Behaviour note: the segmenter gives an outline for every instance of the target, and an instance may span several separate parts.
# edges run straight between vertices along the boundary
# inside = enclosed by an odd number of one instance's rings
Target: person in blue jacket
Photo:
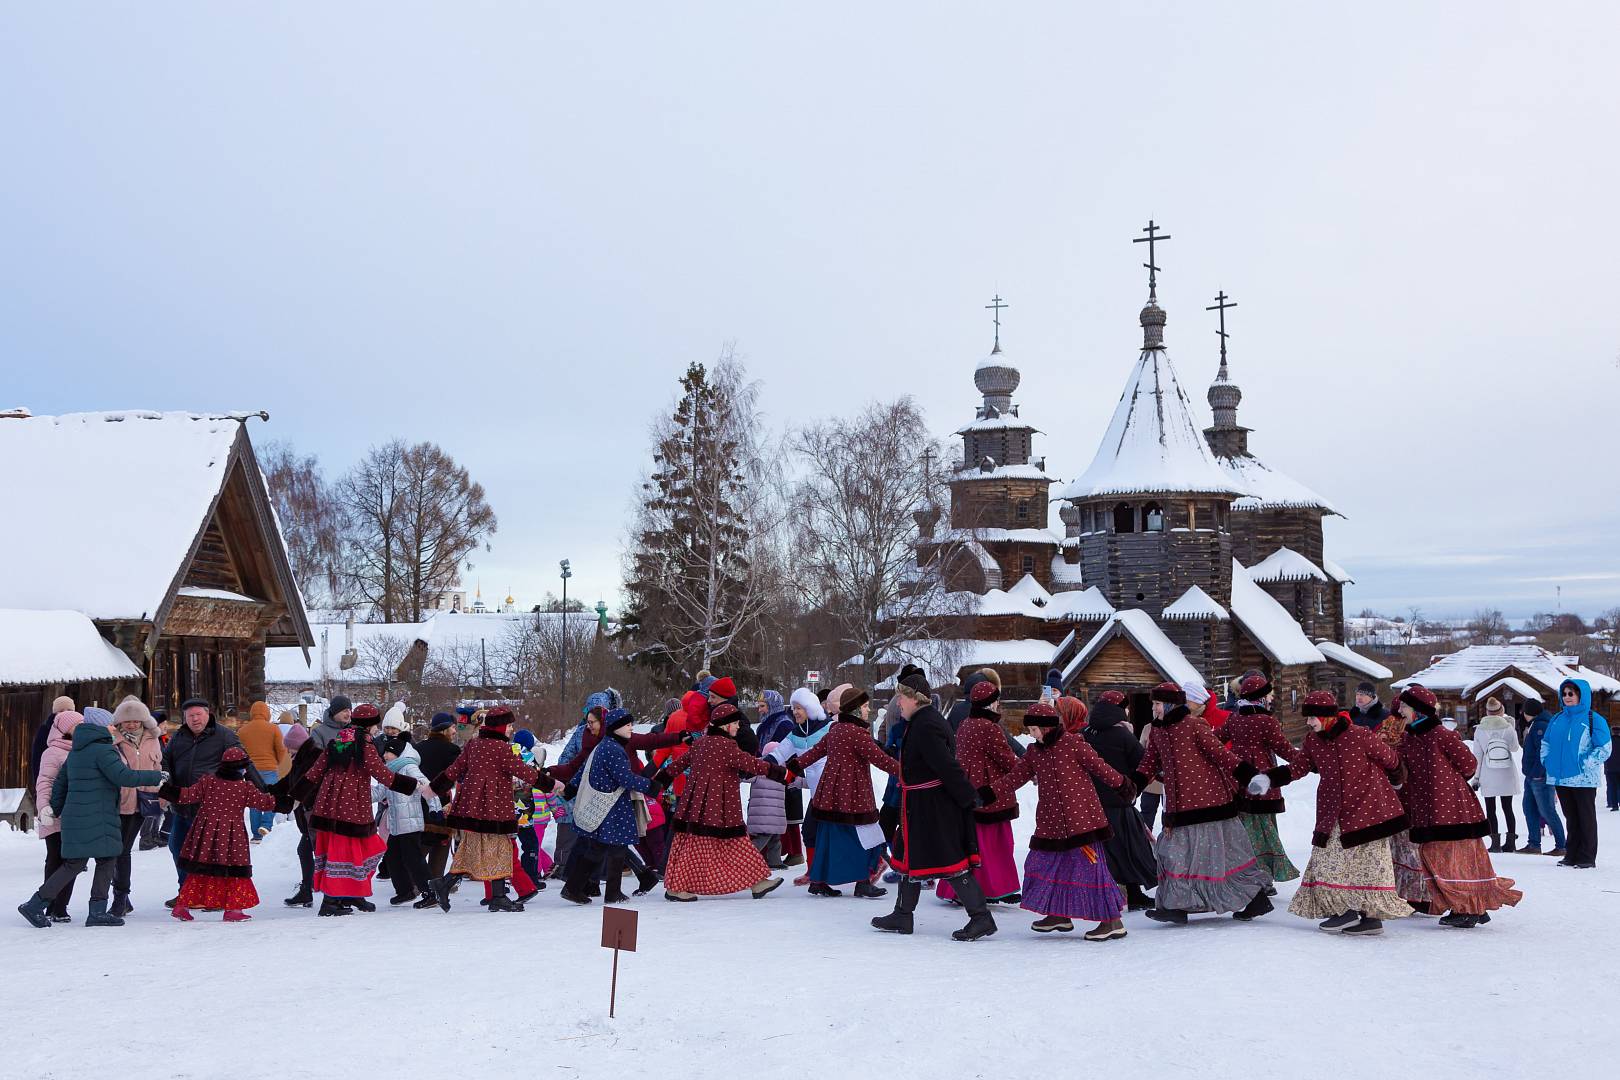
[[[1550,833],[1554,846],[1549,854],[1562,858],[1566,855],[1564,826],[1558,811],[1556,793],[1547,781],[1545,768],[1541,760],[1541,746],[1551,718],[1539,700],[1529,700],[1524,707],[1524,715],[1527,723],[1522,740],[1523,803],[1527,834],[1526,844],[1517,853],[1540,854],[1543,824]]]
[[[1596,820],[1596,794],[1603,772],[1603,764],[1611,756],[1612,740],[1607,720],[1592,708],[1590,685],[1583,679],[1566,679],[1560,686],[1561,711],[1551,720],[1542,741],[1540,756],[1547,773],[1547,783],[1554,787],[1566,820],[1567,838],[1565,859],[1559,864],[1582,869],[1594,867],[1598,848]]]
[[[579,793],[574,802],[574,824],[578,832],[575,851],[560,896],[577,904],[590,904],[589,888],[601,875],[605,877],[604,903],[620,903],[628,899],[621,885],[629,847],[639,839],[632,791],[657,796],[657,782],[635,772],[625,747],[632,733],[633,715],[623,707],[608,710],[602,722],[604,736],[592,751],[582,775],[578,777]],[[599,820],[592,822],[592,804],[603,796],[617,792],[617,797]]]

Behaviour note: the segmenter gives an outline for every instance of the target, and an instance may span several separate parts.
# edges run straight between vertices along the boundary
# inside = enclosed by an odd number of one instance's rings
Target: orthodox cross
[[[985,308],[994,311],[993,319],[995,328],[995,338],[993,351],[999,352],[999,317],[1000,311],[1010,306],[1004,302],[997,293],[991,305],[986,305]]]
[[[1225,310],[1236,307],[1235,302],[1228,302],[1229,299],[1223,290],[1216,296],[1217,304],[1206,308],[1205,310],[1218,310],[1219,324],[1218,335],[1221,339],[1220,352],[1220,370],[1224,377],[1227,367],[1226,340],[1229,334],[1225,331],[1224,316]]]
[[[1148,225],[1143,231],[1148,235],[1132,239],[1136,243],[1147,243],[1149,247],[1149,261],[1143,264],[1149,271],[1150,299],[1156,299],[1156,273],[1158,269],[1155,258],[1155,246],[1157,242],[1165,241],[1171,238],[1168,234],[1162,235],[1157,235],[1160,229],[1151,218]]]

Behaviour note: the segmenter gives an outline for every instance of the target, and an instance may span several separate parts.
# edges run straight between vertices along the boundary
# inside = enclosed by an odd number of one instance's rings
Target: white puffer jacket
[[[383,788],[373,780],[373,797],[386,806],[387,812],[382,832],[388,836],[423,832],[425,823],[424,809],[438,811],[441,807],[438,796],[426,797],[431,795],[428,779],[419,767],[420,755],[414,746],[407,744],[399,756],[387,764],[391,772],[408,776],[416,780],[418,785],[413,793],[406,795]]]
[[[1517,796],[1522,794],[1523,780],[1521,769],[1516,757],[1521,748],[1511,723],[1505,719],[1488,719],[1475,728],[1473,739],[1473,750],[1479,765],[1475,775],[1478,782],[1478,792],[1483,797]]]

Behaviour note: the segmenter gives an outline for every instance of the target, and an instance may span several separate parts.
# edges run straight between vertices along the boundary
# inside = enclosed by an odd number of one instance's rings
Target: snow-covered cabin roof
[[[1104,619],[1114,614],[1115,610],[1098,587],[1093,586],[1082,589],[1063,591],[1054,594],[1045,609],[1048,619],[1070,619],[1082,621]]]
[[[1510,676],[1495,680],[1477,692],[1474,696],[1474,700],[1478,701],[1486,699],[1500,690],[1506,689],[1512,691],[1522,698],[1530,700],[1543,701],[1543,695],[1541,691],[1516,677]]]
[[[1022,419],[1015,412],[1001,412],[997,410],[994,415],[980,417],[958,429],[954,434],[963,435],[973,432],[1008,430],[1028,431],[1041,435],[1041,431]]]
[[[954,528],[942,530],[937,534],[936,544],[954,542],[967,544],[974,541],[987,542],[1004,542],[1035,543],[1057,547],[1061,545],[1061,538],[1050,529],[1032,528],[1010,529],[990,527],[969,529]]]
[[[1376,681],[1391,679],[1394,673],[1383,665],[1350,649],[1345,645],[1326,639],[1316,641],[1316,646],[1328,661]]]
[[[1164,492],[1247,494],[1215,459],[1194,419],[1192,402],[1180,385],[1172,361],[1164,348],[1144,348],[1126,383],[1111,420],[1091,464],[1080,477],[1060,490],[1059,499],[1077,499],[1101,495]]]
[[[130,411],[0,419],[0,467],[7,506],[30,509],[33,521],[0,530],[0,596],[10,605],[21,608],[78,610],[98,620],[152,618],[171,590],[224,483],[230,456],[246,415],[208,416],[171,412]],[[118,508],[114,518],[75,520],[69,508]]]
[[[1555,697],[1562,681],[1569,678],[1587,679],[1594,693],[1620,694],[1620,681],[1583,667],[1571,660],[1534,645],[1472,645],[1440,658],[1428,667],[1392,684],[1398,689],[1417,682],[1434,691],[1470,696],[1481,686],[1498,678],[1510,667],[1524,675],[1549,698]]]
[[[1249,578],[1256,582],[1265,582],[1314,580],[1327,581],[1329,576],[1303,555],[1285,546],[1279,549],[1249,569]]]
[[[1191,682],[1204,686],[1204,679],[1147,613],[1139,609],[1126,609],[1114,613],[1080,650],[1063,670],[1062,678],[1065,685],[1081,671],[1115,635],[1126,635],[1164,677],[1175,682]]]
[[[1043,607],[1052,600],[1052,595],[1030,574],[1026,573],[1010,588],[1006,591],[1007,595],[1027,600]]]
[[[1309,639],[1292,615],[1253,581],[1241,563],[1233,560],[1231,613],[1241,627],[1274,662],[1283,665],[1301,665],[1326,662],[1323,654]]]
[[[1324,556],[1322,563],[1322,568],[1332,580],[1342,584],[1354,584],[1354,579],[1342,566]]]
[[[144,679],[144,672],[123,653],[103,638],[89,617],[80,611],[0,609],[0,685],[29,685],[122,679]]]
[[[1084,582],[1082,565],[1077,562],[1072,565],[1066,561],[1062,555],[1058,554],[1053,556],[1051,563],[1051,580],[1055,586],[1079,586]]]
[[[1233,509],[1238,511],[1291,508],[1309,508],[1320,509],[1326,514],[1339,515],[1339,511],[1327,500],[1296,480],[1270,467],[1251,455],[1218,458],[1237,487],[1247,494],[1233,502]]]
[[[345,624],[339,622],[313,626],[315,643],[306,662],[302,649],[287,647],[266,648],[265,653],[265,680],[268,685],[290,685],[314,686],[321,680],[323,668],[322,651],[324,647],[326,677],[338,684],[355,684],[375,680],[374,664],[362,662],[358,668],[342,670],[341,663],[348,637]],[[356,622],[353,628],[353,640],[357,652],[363,658],[369,655],[404,658],[404,653],[417,641],[422,639],[427,623],[374,623]]]
[[[964,462],[953,474],[953,480],[976,480],[1019,479],[1053,481],[1040,466],[1030,463],[1015,465],[996,465],[991,468],[986,469],[979,465]]]
[[[1212,619],[1222,621],[1228,620],[1230,616],[1228,611],[1199,586],[1193,584],[1179,598],[1163,610],[1161,617],[1167,619],[1189,621]]]
[[[876,663],[885,666],[911,663],[923,668],[928,675],[931,685],[940,686],[957,682],[957,672],[963,668],[1008,665],[1050,665],[1054,654],[1053,643],[1040,639],[1016,639],[1001,641],[971,639],[906,640],[896,643],[879,656]],[[862,658],[858,655],[846,660],[844,666],[858,666]]]

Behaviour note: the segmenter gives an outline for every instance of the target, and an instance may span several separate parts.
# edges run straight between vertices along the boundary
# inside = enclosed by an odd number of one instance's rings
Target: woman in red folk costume
[[[382,719],[376,706],[364,703],[353,708],[350,725],[338,733],[304,774],[294,796],[305,800],[312,791],[315,799],[308,818],[315,833],[313,891],[324,893],[319,916],[351,915],[353,909],[370,912],[376,908],[369,900],[372,879],[386,849],[376,832],[370,781],[405,795],[415,791],[415,779],[391,771],[372,742],[370,732]]]
[[[1313,771],[1320,775],[1311,855],[1300,884],[1288,908],[1292,914],[1320,921],[1321,931],[1366,937],[1382,933],[1382,919],[1408,916],[1412,909],[1398,894],[1390,839],[1407,828],[1408,821],[1393,781],[1400,771],[1400,756],[1376,731],[1353,724],[1348,715],[1340,712],[1333,693],[1315,690],[1306,696],[1301,709],[1311,730],[1291,762],[1291,775],[1295,780]]]
[[[490,884],[489,912],[521,912],[524,906],[507,896],[507,879],[513,875],[516,813],[513,797],[513,782],[543,789],[559,788],[546,769],[530,766],[513,753],[507,732],[515,718],[509,708],[498,706],[485,711],[477,734],[431,786],[443,799],[454,786],[455,793],[446,816],[446,825],[456,830],[458,838],[450,873],[430,883],[441,910],[449,912],[451,893],[461,880],[472,879]]]
[[[740,794],[739,777],[764,776],[787,783],[790,776],[782,766],[750,755],[735,742],[741,715],[735,706],[725,702],[710,710],[708,732],[692,744],[689,752],[666,763],[653,777],[656,790],[667,788],[674,777],[685,774],[686,782],[672,821],[674,836],[664,880],[666,900],[691,903],[700,895],[721,895],[748,889],[757,900],[777,888],[783,879],[770,877],[764,859],[748,837]]]
[[[1436,695],[1417,683],[1404,688],[1398,700],[1398,710],[1407,727],[1398,751],[1408,774],[1400,794],[1411,824],[1410,839],[1417,847],[1431,897],[1430,914],[1450,911],[1440,922],[1453,928],[1470,928],[1490,921],[1489,911],[1517,904],[1523,895],[1510,879],[1496,877],[1482,838],[1489,831],[1482,806],[1467,782],[1477,769],[1477,760],[1460,737],[1440,721]]]
[[[956,732],[956,753],[965,775],[981,793],[1015,768],[1021,759],[1012,752],[1000,722],[999,688],[988,680],[975,683],[969,692],[969,713]],[[990,903],[1019,903],[1021,896],[1019,876],[1014,854],[1012,823],[1019,815],[1019,805],[1012,789],[973,811],[980,863],[973,873]],[[955,902],[955,893],[948,881],[941,881],[935,894],[942,900]]]
[[[869,695],[854,686],[844,691],[836,705],[838,713],[826,736],[807,750],[785,762],[790,774],[801,775],[818,761],[827,760],[809,806],[817,820],[816,845],[809,872],[809,894],[830,897],[843,895],[834,886],[854,881],[854,896],[874,899],[886,895],[887,890],[870,883],[884,844],[871,777],[872,767],[893,775],[899,766],[876,742],[869,729]]]
[[[159,795],[174,804],[198,806],[179,858],[179,868],[187,874],[171,916],[182,921],[193,921],[190,909],[222,910],[225,922],[240,922],[250,919],[244,910],[257,906],[259,898],[252,881],[251,853],[243,816],[245,808],[259,811],[290,810],[290,800],[279,808],[276,799],[262,791],[244,777],[250,760],[241,747],[231,747],[224,752],[214,775],[204,777],[182,791],[168,785]]]
[[[995,805],[1033,778],[1037,783],[1036,823],[1025,865],[1022,907],[1045,916],[1031,925],[1037,933],[1072,932],[1074,917],[1099,924],[1083,936],[1089,941],[1106,941],[1127,936],[1121,917],[1125,897],[1112,877],[1103,845],[1113,833],[1092,780],[1117,791],[1126,804],[1135,796],[1134,786],[1103,760],[1082,735],[1065,732],[1057,708],[1043,700],[1031,705],[1023,722],[1036,736],[1036,741],[1011,769],[979,791],[981,800]]]
[[[1263,674],[1249,674],[1239,682],[1237,712],[1224,722],[1218,734],[1239,758],[1263,773],[1277,767],[1280,759],[1292,766],[1298,756],[1272,712],[1273,691],[1270,681]],[[1239,819],[1248,835],[1259,865],[1276,881],[1288,881],[1299,877],[1299,871],[1289,859],[1278,833],[1276,816],[1286,809],[1280,787],[1273,787],[1261,796],[1239,795]],[[1191,701],[1194,691],[1184,686]],[[1268,887],[1268,895],[1275,895],[1275,889]]]
[[[1273,910],[1265,891],[1271,881],[1256,859],[1247,835],[1239,821],[1238,784],[1250,784],[1250,794],[1259,794],[1272,783],[1286,783],[1290,773],[1285,766],[1268,779],[1225,747],[1209,726],[1188,710],[1186,692],[1178,684],[1163,682],[1152,691],[1154,717],[1150,739],[1134,780],[1138,787],[1161,778],[1165,789],[1163,827],[1155,849],[1160,874],[1155,907],[1146,914],[1156,921],[1184,925],[1190,912],[1232,913],[1239,921],[1249,921]]]

